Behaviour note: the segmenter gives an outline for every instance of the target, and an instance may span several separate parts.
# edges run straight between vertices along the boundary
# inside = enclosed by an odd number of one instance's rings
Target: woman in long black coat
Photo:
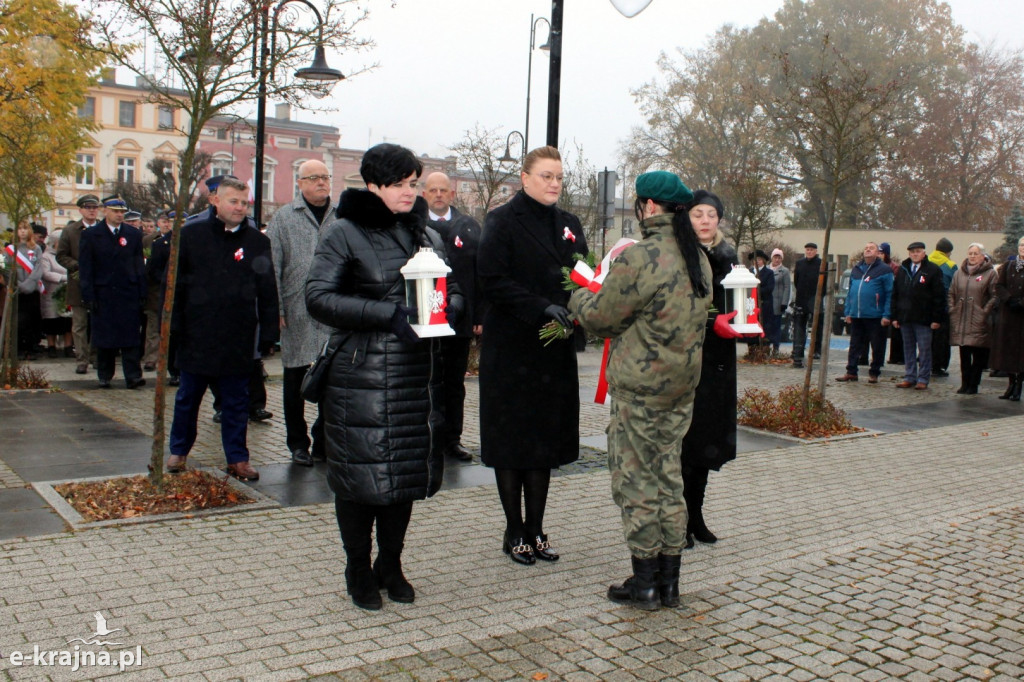
[[[518,563],[531,564],[537,559],[553,561],[558,559],[542,529],[551,469],[577,460],[579,450],[579,386],[573,337],[545,344],[538,336],[541,327],[552,320],[571,325],[567,305],[570,293],[563,289],[561,268],[575,265],[574,255],[589,253],[581,224],[575,216],[555,206],[561,192],[563,172],[560,155],[554,147],[540,147],[525,157],[522,172],[523,190],[487,216],[478,255],[478,271],[488,309],[484,319],[480,365],[480,422],[482,463],[495,469],[498,491],[507,522],[502,550]],[[525,520],[521,508],[525,498]]]
[[[327,226],[316,248],[306,283],[305,298],[308,312],[316,320],[334,329],[328,346],[336,349],[330,362],[321,408],[323,413],[329,484],[335,495],[336,515],[347,560],[345,575],[348,592],[356,606],[375,611],[383,606],[379,591],[385,588],[391,601],[413,603],[416,594],[402,573],[401,555],[414,501],[434,495],[442,483],[443,459],[435,436],[442,422],[440,347],[437,339],[419,339],[410,326],[402,268],[420,247],[431,247],[444,257],[439,235],[425,226],[425,203],[421,198],[422,214],[415,210],[421,163],[411,151],[394,144],[380,144],[365,152],[360,168],[367,190],[348,189],[341,195],[337,211],[338,220]],[[463,305],[454,282],[448,289],[447,315],[455,323]],[[371,569],[372,529],[376,523],[378,555]]]
[[[684,495],[687,505],[687,548],[693,547],[694,539],[712,544],[718,539],[706,526],[703,515],[703,503],[710,470],[717,470],[736,457],[736,416],[737,390],[736,337],[721,318],[726,308],[726,293],[721,283],[738,261],[735,248],[725,240],[718,227],[724,212],[724,205],[717,196],[704,190],[697,190],[689,207],[690,220],[709,259],[713,274],[713,310],[709,315],[703,348],[701,376],[696,392],[692,422],[682,444]]]
[[[990,363],[992,369],[1004,371],[1009,376],[1009,384],[1006,392],[999,398],[1020,401],[1024,381],[1024,237],[1018,241],[1018,252],[1015,258],[1011,257],[1000,269],[996,287],[997,306],[998,314],[993,336]]]

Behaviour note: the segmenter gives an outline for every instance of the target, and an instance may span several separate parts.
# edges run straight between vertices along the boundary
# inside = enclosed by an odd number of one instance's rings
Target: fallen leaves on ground
[[[802,389],[798,386],[789,386],[781,390],[776,396],[763,389],[747,389],[739,399],[737,406],[737,420],[739,424],[805,439],[845,435],[865,431],[850,422],[845,412],[826,399],[815,389],[810,389],[808,410],[804,415]]]
[[[220,477],[204,471],[190,470],[180,474],[164,476],[164,487],[160,490],[156,489],[146,475],[116,478],[100,481],[61,484],[53,488],[87,521],[98,521],[226,507],[255,502],[231,486],[226,476]]]

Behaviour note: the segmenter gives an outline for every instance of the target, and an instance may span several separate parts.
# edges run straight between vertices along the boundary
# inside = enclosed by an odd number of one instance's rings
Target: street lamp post
[[[532,75],[532,57],[535,49],[546,51],[550,50],[550,44],[546,42],[537,48],[535,48],[535,41],[537,24],[543,22],[548,25],[549,37],[550,40],[551,24],[545,17],[538,17],[535,19],[532,13],[530,19],[531,25],[528,58],[527,92],[526,103],[526,116],[523,136],[524,151],[528,146],[530,119],[531,85]]]
[[[276,34],[280,12],[287,5],[293,2],[299,2],[311,9],[316,17],[319,34],[312,64],[295,72],[296,78],[326,82],[335,82],[344,78],[341,72],[328,66],[326,62],[323,35],[324,22],[318,9],[308,0],[281,0],[271,11],[269,3],[256,0],[253,6],[255,16],[255,26],[259,36],[259,56],[256,60],[257,47],[254,42],[253,76],[258,75],[256,148],[253,184],[254,201],[253,214],[254,221],[258,230],[262,221],[263,178],[266,117],[267,83],[269,69],[268,60],[276,45]],[[268,38],[272,42],[268,48]]]
[[[524,159],[527,152],[526,139],[525,135],[514,129],[506,138],[506,148],[503,156],[497,161],[503,166],[516,163],[516,159],[510,155],[510,143],[513,135],[518,135],[522,145],[522,153],[519,160],[521,161]]]
[[[558,133],[559,119],[562,34],[563,0],[552,0],[552,6],[549,41],[550,47],[547,124],[546,144],[553,147],[558,147]]]

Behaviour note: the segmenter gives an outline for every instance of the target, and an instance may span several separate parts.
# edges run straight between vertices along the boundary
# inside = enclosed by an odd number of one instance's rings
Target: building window
[[[78,109],[78,116],[81,118],[91,120],[95,120],[95,111],[96,101],[95,97],[86,97],[84,102]]]
[[[129,157],[117,157],[117,181],[120,183],[130,184],[135,182],[136,159]]]
[[[263,174],[262,200],[265,202],[274,202],[273,193],[273,188],[274,170],[271,168],[265,168]]]
[[[299,148],[304,149],[308,148],[309,144],[309,139],[305,137],[298,137],[298,144]]]
[[[158,129],[173,129],[174,125],[174,112],[173,108],[161,106],[158,110]]]
[[[225,128],[218,128],[216,131],[216,140],[227,140],[228,134],[228,130]]]
[[[135,128],[136,124],[136,104],[133,102],[121,101],[119,104],[119,126],[127,128]]]
[[[93,154],[76,154],[75,184],[84,187],[93,187],[95,184],[95,158]]]
[[[214,177],[222,175],[232,175],[232,163],[231,159],[217,158],[211,162],[210,177]]]

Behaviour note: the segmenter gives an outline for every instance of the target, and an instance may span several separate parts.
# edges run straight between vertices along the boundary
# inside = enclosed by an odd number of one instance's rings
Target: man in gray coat
[[[300,390],[303,377],[309,365],[314,361],[330,335],[330,329],[311,318],[305,306],[305,283],[317,244],[325,226],[333,220],[336,207],[331,201],[331,175],[326,165],[318,160],[308,160],[299,167],[298,176],[299,195],[278,210],[268,224],[267,235],[270,239],[279,300],[283,379],[283,402],[287,445],[294,463],[303,466],[313,466],[315,460],[325,460],[323,425],[319,406],[310,439],[304,412],[305,406]]]
[[[90,360],[90,351],[88,327],[88,310],[82,300],[78,274],[79,266],[79,245],[82,232],[100,221],[99,215],[101,206],[99,198],[92,194],[85,194],[75,201],[81,215],[81,219],[70,224],[62,231],[56,253],[56,261],[68,271],[68,281],[65,300],[72,310],[72,330],[76,361],[76,374],[86,374]]]

